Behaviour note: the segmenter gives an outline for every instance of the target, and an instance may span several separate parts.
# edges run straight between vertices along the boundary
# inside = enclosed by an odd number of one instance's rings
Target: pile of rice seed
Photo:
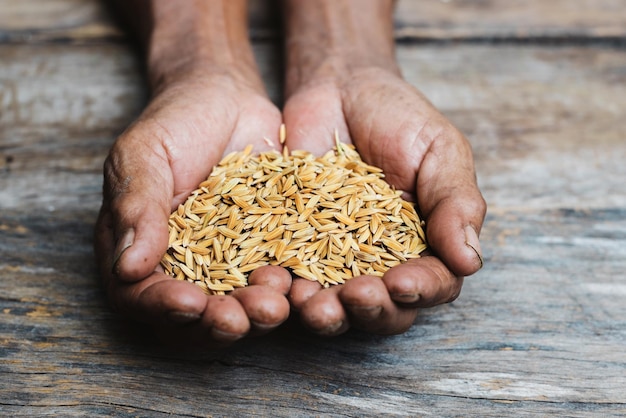
[[[382,171],[363,162],[354,147],[337,142],[337,146],[321,158],[304,151],[269,151],[256,156],[251,155],[252,147],[226,156],[211,174],[171,216],[169,222],[169,247],[161,262],[166,273],[178,279],[197,283],[207,294],[222,294],[247,285],[247,275],[259,267],[270,264],[288,268],[296,276],[318,282],[325,287],[342,283],[358,275],[382,276],[385,271],[411,258],[417,258],[426,248],[424,222],[420,220],[412,204],[400,198],[401,192],[394,190],[384,181]]]

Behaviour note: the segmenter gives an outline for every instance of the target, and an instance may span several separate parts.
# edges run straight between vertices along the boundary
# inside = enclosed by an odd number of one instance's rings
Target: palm
[[[281,121],[280,111],[264,96],[248,87],[202,80],[171,87],[154,98],[139,119],[115,143],[105,165],[104,199],[98,223],[96,249],[110,300],[122,312],[157,326],[157,331],[172,334],[182,341],[227,341],[244,336],[252,327],[266,332],[281,323],[288,316],[288,304],[284,296],[291,279],[280,272],[270,271],[256,275],[256,283],[264,286],[251,286],[233,293],[234,298],[206,297],[197,285],[174,280],[155,270],[168,244],[167,218],[170,212],[189,195],[206,176],[225,153],[253,144],[257,152],[269,147],[264,136],[278,144],[278,134]],[[180,327],[181,323],[194,325]]]
[[[418,91],[395,74],[380,70],[368,70],[352,76],[347,80],[328,80],[300,87],[286,102],[284,117],[288,130],[287,144],[292,149],[305,148],[319,155],[333,147],[333,130],[337,129],[341,140],[354,144],[364,160],[383,169],[388,182],[407,193],[405,197],[415,199],[429,224],[428,237],[431,245],[440,258],[428,257],[395,267],[387,272],[382,281],[363,276],[351,280],[340,289],[312,289],[313,285],[298,281],[293,283],[291,299],[307,324],[320,332],[335,334],[347,329],[347,317],[353,325],[373,332],[388,333],[400,332],[411,324],[417,312],[415,308],[435,305],[454,299],[460,291],[462,281],[454,276],[476,272],[475,252],[469,251],[462,237],[465,221],[475,218],[478,229],[484,215],[484,205],[475,184],[471,150],[466,140]],[[322,310],[329,312],[322,320],[316,312]]]
[[[273,138],[275,143],[282,117],[278,109],[265,97],[253,91],[234,92],[231,87],[223,85],[190,90],[186,89],[184,95],[173,94],[170,92],[148,108],[144,117],[151,126],[154,135],[167,158],[168,168],[163,167],[158,171],[171,169],[173,205],[179,204],[209,173],[225,153],[242,149],[249,144],[253,144],[257,152],[269,146],[263,138]]]
[[[356,123],[348,123],[351,138],[364,160],[383,169],[388,182],[412,196],[416,194],[416,181],[417,175],[435,133],[428,130],[429,126],[436,126],[439,131],[443,129],[443,120],[427,100],[408,84],[396,78],[388,80],[387,77],[377,77],[348,86],[355,91],[347,96],[345,111],[347,121],[358,121],[369,120],[370,124]],[[368,86],[368,100],[362,100],[364,86]]]

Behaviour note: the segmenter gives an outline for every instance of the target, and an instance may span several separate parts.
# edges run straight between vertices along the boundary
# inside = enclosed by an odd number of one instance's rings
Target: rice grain
[[[412,258],[418,258],[427,247],[423,223],[412,204],[402,199],[401,194],[384,181],[382,170],[364,163],[352,145],[339,144],[336,132],[337,147],[320,158],[305,151],[270,151],[254,156],[250,145],[244,151],[228,154],[191,196],[172,213],[169,222],[169,247],[161,262],[165,272],[178,280],[186,280],[196,283],[208,294],[224,294],[247,285],[247,274],[264,265],[277,265],[290,269],[295,276],[318,282],[325,287],[342,283],[357,275],[368,274],[382,276],[388,269]],[[282,125],[279,140],[284,144],[285,132]]]

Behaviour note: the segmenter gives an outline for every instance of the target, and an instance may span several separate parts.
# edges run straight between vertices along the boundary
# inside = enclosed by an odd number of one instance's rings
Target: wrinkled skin
[[[485,203],[476,185],[471,149],[466,139],[413,87],[407,83],[395,72],[378,69],[363,69],[348,77],[322,77],[296,89],[285,105],[284,116],[289,132],[287,144],[292,149],[305,149],[320,154],[333,147],[333,130],[337,129],[341,139],[354,144],[364,160],[383,169],[388,182],[404,192],[407,199],[417,200],[421,212],[427,221],[427,238],[436,256],[427,256],[413,260],[389,270],[381,279],[364,276],[352,279],[344,285],[322,290],[318,284],[301,279],[294,280],[289,296],[294,309],[299,310],[305,324],[315,332],[325,335],[337,335],[352,326],[374,333],[391,334],[403,332],[414,322],[418,309],[449,302],[459,296],[464,276],[472,274],[483,266],[477,237],[485,214]],[[326,140],[316,142],[306,140],[312,137]]]
[[[167,219],[171,211],[183,201],[225,153],[243,148],[256,137],[255,151],[269,148],[262,136],[270,137],[279,149],[277,134],[282,120],[279,110],[260,92],[233,82],[185,81],[157,95],[139,119],[116,142],[106,163],[105,199],[98,225],[98,253],[104,255],[102,271],[110,300],[122,313],[154,325],[157,332],[165,337],[200,342],[214,341],[226,343],[247,335],[265,333],[279,326],[289,315],[290,310],[286,295],[306,326],[321,335],[338,335],[352,326],[374,333],[389,334],[404,332],[413,322],[419,309],[453,301],[459,294],[464,276],[481,268],[473,247],[466,244],[464,225],[480,228],[485,205],[475,185],[470,149],[466,141],[418,92],[395,75],[366,72],[346,85],[326,82],[303,88],[288,99],[284,113],[290,149],[306,149],[319,154],[334,146],[333,131],[337,127],[341,139],[353,141],[365,160],[384,169],[390,182],[407,193],[407,197],[417,197],[423,214],[428,222],[428,240],[439,257],[428,256],[391,269],[383,278],[358,277],[344,285],[322,290],[317,283],[301,279],[292,280],[287,270],[276,267],[259,268],[250,278],[251,286],[236,291],[230,296],[206,296],[196,285],[173,280],[155,268],[167,246]],[[114,254],[130,243],[122,239],[117,250],[114,243],[130,228],[134,230],[133,245],[124,250],[113,267]],[[328,139],[317,142],[306,141],[311,136]],[[371,98],[363,101],[363,93]]]
[[[466,139],[417,90],[402,79],[388,49],[393,42],[389,29],[381,28],[387,41],[371,58],[369,45],[357,56],[365,66],[327,65],[327,53],[297,55],[289,61],[286,103],[282,113],[267,97],[242,29],[237,29],[245,12],[242,0],[176,3],[151,1],[152,6],[163,11],[154,13],[155,31],[161,33],[153,44],[148,67],[154,96],[140,117],[116,141],[104,165],[104,199],[96,229],[96,252],[108,298],[115,309],[127,317],[149,324],[163,339],[190,346],[227,345],[245,336],[264,334],[278,327],[292,314],[297,314],[308,329],[323,336],[339,335],[351,327],[382,335],[405,332],[415,320],[418,309],[453,301],[460,293],[464,278],[482,267],[478,237],[485,213],[485,204],[476,184],[471,149]],[[225,296],[206,296],[198,286],[165,276],[158,264],[168,245],[168,216],[206,177],[224,155],[253,143],[255,152],[280,148],[278,133],[281,122],[287,125],[287,147],[322,154],[333,147],[336,128],[342,141],[352,142],[366,162],[383,168],[387,181],[416,201],[426,222],[430,254],[389,270],[382,278],[363,276],[324,290],[315,282],[292,277],[285,269],[271,266],[260,268],[249,275],[249,286]],[[313,35],[326,39],[326,32],[317,30],[316,3],[287,0],[297,29],[305,42],[322,45]],[[365,36],[381,17],[376,7],[390,7],[381,0],[361,8],[362,2],[314,0],[327,8],[351,8],[355,22],[365,22],[359,33]],[[244,65],[233,68],[216,68],[213,53],[227,58],[242,53]],[[212,53],[193,55],[211,39]],[[220,32],[222,18],[230,22],[230,32]],[[173,22],[171,7],[181,11],[179,21]],[[185,52],[169,41],[182,38]],[[142,9],[144,2],[121,2]],[[312,8],[297,14],[297,6]],[[292,53],[298,42],[290,43]]]
[[[269,267],[256,271],[250,278],[250,286],[233,292],[231,296],[207,296],[195,284],[177,281],[166,275],[157,266],[167,247],[169,215],[210,172],[213,166],[228,152],[240,149],[253,142],[257,151],[269,149],[263,135],[278,143],[278,133],[281,122],[281,113],[267,98],[261,89],[247,85],[238,80],[221,76],[215,79],[205,77],[182,80],[158,93],[137,121],[117,139],[105,164],[104,200],[97,226],[97,251],[109,299],[116,309],[132,318],[152,324],[157,332],[167,339],[204,343],[208,342],[227,343],[249,334],[265,333],[280,325],[289,315],[289,304],[286,297],[292,279],[284,269]]]

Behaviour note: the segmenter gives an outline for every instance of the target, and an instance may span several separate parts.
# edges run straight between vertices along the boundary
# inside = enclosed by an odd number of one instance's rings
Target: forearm
[[[247,0],[186,0],[182,1],[162,0],[115,0],[114,3],[123,16],[136,33],[146,57],[150,85],[154,89],[186,76],[208,72],[212,74],[220,73],[239,74],[255,83],[259,82],[253,54],[248,38],[247,25]]]
[[[393,31],[393,0],[284,0],[287,55],[287,92],[292,91],[294,87],[305,84],[312,79],[347,75],[355,69],[366,67],[378,67],[397,72],[398,68],[395,59]]]

